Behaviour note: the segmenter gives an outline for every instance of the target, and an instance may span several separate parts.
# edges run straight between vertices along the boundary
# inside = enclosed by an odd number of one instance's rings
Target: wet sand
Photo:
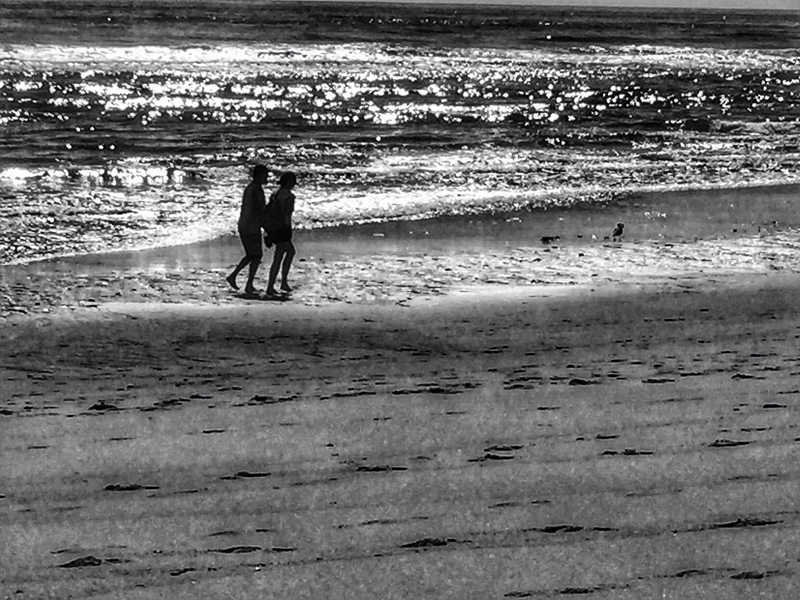
[[[615,598],[796,598],[800,589],[800,509],[798,403],[800,396],[800,268],[797,229],[765,216],[740,222],[751,230],[728,236],[733,220],[699,236],[676,227],[670,240],[633,229],[622,243],[590,239],[590,228],[573,220],[562,227],[566,241],[544,246],[536,238],[563,221],[538,222],[518,240],[513,216],[498,218],[497,234],[481,240],[429,230],[426,244],[413,243],[387,231],[365,230],[356,240],[306,236],[292,303],[245,300],[222,286],[222,277],[239,256],[234,241],[154,252],[99,256],[3,269],[0,368],[0,520],[0,586],[4,597],[25,598]],[[623,214],[619,207],[595,215],[598,235]]]

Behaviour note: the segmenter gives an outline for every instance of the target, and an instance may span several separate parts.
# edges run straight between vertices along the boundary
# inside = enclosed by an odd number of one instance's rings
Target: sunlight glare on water
[[[504,208],[605,201],[616,192],[800,182],[800,51],[791,31],[778,21],[744,17],[720,24],[712,12],[671,15],[616,11],[533,19],[531,11],[490,13],[480,8],[463,9],[456,19],[444,8],[377,7],[375,16],[337,4],[298,16],[296,6],[278,6],[267,21],[252,21],[246,6],[209,3],[203,11],[177,4],[158,14],[97,1],[90,6],[79,2],[51,23],[22,11],[15,22],[31,25],[3,34],[8,41],[0,48],[0,160],[0,228],[9,233],[0,244],[0,263],[64,253],[176,243],[233,232],[241,193],[252,164],[263,161],[276,174],[289,168],[300,173],[298,220],[299,227],[496,211]],[[95,23],[92,18],[109,13],[130,27]],[[300,18],[308,25],[302,32],[278,24]]]

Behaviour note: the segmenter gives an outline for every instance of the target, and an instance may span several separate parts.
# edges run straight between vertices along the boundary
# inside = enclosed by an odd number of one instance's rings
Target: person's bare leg
[[[285,252],[285,248],[282,247],[282,244],[277,244],[276,247],[273,260],[270,269],[267,291],[267,295],[277,295],[277,291],[275,289],[275,284]]]
[[[281,286],[281,290],[288,293],[292,291],[291,287],[288,284],[288,276],[292,263],[292,261],[296,253],[293,243],[290,241],[287,246],[283,260],[282,265],[281,280],[282,278]]]
[[[236,279],[239,273],[250,263],[251,259],[249,256],[244,256],[236,267],[226,278],[226,280],[233,289],[238,290],[239,288],[238,284],[236,283]]]
[[[255,292],[254,284],[254,280],[261,260],[259,257],[254,257],[250,259],[247,284],[246,283],[245,292],[249,294]]]

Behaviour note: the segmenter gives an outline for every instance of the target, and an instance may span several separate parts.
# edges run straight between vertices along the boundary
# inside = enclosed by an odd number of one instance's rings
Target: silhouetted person
[[[615,228],[612,233],[612,241],[620,241],[624,233],[624,223],[617,223]]]
[[[266,233],[264,240],[267,247],[275,246],[274,256],[270,269],[267,296],[278,296],[275,286],[279,270],[281,274],[281,291],[287,293],[291,292],[291,288],[288,284],[288,274],[296,251],[292,241],[292,215],[295,203],[295,196],[291,191],[295,186],[297,182],[295,174],[291,172],[285,172],[279,179],[279,189],[271,194],[266,210],[263,226]]]
[[[245,293],[252,294],[256,292],[254,285],[254,279],[263,255],[263,250],[261,238],[261,227],[266,209],[265,195],[262,186],[266,182],[268,175],[268,168],[260,163],[254,167],[251,181],[244,191],[238,223],[238,232],[245,251],[245,255],[233,271],[225,280],[235,289],[239,289],[236,280],[237,276],[245,266],[249,266],[248,276]]]

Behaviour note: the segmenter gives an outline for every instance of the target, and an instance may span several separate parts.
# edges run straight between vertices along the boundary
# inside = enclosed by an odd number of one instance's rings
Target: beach
[[[800,42],[796,11],[370,3],[263,3],[252,0],[151,1],[75,0],[67,6],[13,1],[0,9],[0,519],[0,599],[471,599],[540,598],[794,600],[800,596],[798,526],[798,398],[800,394]],[[243,191],[258,163],[269,168],[268,194],[287,170],[297,175],[292,293],[286,301],[244,296],[225,282],[243,252],[236,231]],[[266,289],[267,264],[263,264],[255,287]]]
[[[345,231],[298,232],[294,298],[287,303],[243,299],[224,286],[224,277],[242,253],[234,236],[188,246],[72,257],[1,267],[0,463],[0,582],[4,598],[522,598],[526,597],[792,599],[800,592],[798,484],[800,368],[800,251],[796,186],[646,195],[604,208],[371,225]],[[604,239],[618,220],[627,223],[623,241]]]

